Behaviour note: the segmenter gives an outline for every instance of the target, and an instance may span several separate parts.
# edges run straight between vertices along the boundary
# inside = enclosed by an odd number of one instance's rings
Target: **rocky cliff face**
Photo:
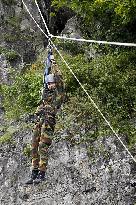
[[[33,21],[28,14],[24,8],[21,2],[22,1],[9,1],[1,0],[0,3],[1,21],[1,25],[0,29],[2,34],[0,39],[1,53],[3,50],[3,53],[11,52],[15,51],[17,55],[21,57],[22,61],[29,63],[35,59],[39,51],[39,49],[43,48],[43,37]],[[26,1],[26,3],[32,14],[35,18],[38,23],[40,23],[40,18],[36,6],[33,1]],[[11,59],[14,60],[16,59]]]
[[[14,0],[6,1],[8,0],[0,0],[0,14],[1,12],[0,21],[0,29],[1,33],[0,46],[8,49],[15,50],[18,54],[22,56],[23,60],[30,63],[31,60],[34,60],[34,58],[39,51],[43,46],[44,45],[42,44],[47,45],[47,41],[35,24],[27,12],[23,5],[21,0],[18,1]],[[53,10],[53,8],[51,8],[51,1],[49,0],[50,1],[41,0],[40,2],[39,0],[39,5],[45,19],[50,28],[49,28],[51,33],[56,33],[54,34],[61,32],[64,28],[67,21],[73,14],[71,11],[64,9],[57,12],[55,17],[51,17],[50,14]],[[28,8],[35,19],[43,29],[46,34],[46,30],[43,25],[38,10],[34,1],[27,0],[23,1],[25,2],[28,7]]]
[[[29,178],[31,162],[30,156],[30,149],[26,146],[31,143],[32,131],[32,124],[23,120],[18,122],[9,122],[4,121],[4,114],[0,99],[0,159],[0,205],[58,205],[131,205],[135,205],[136,197],[136,191],[135,187],[136,175],[135,177],[136,166],[114,136],[100,137],[96,141],[84,142],[79,141],[84,137],[84,130],[80,131],[80,135],[74,135],[71,142],[68,130],[64,130],[56,133],[52,144],[49,150],[49,159],[45,182],[36,186],[25,186],[25,181]],[[26,63],[31,63],[44,48],[47,42],[38,30],[34,23],[24,9],[21,1],[11,0],[0,0],[1,24],[0,55],[0,79],[2,83],[10,84],[8,73],[12,67],[21,71]],[[49,15],[50,1],[41,0],[40,5],[41,9],[48,24],[53,25],[51,32],[58,33],[63,29],[67,19],[74,14],[68,11],[66,16],[64,10],[61,19],[60,17],[62,11],[58,11],[57,18],[50,19]],[[74,27],[73,20],[69,21],[62,35],[68,34],[73,37],[82,36]],[[42,25],[40,17],[33,1],[25,0],[26,3],[38,22]],[[62,18],[65,15],[65,19]]]
[[[43,51],[45,46],[47,46],[47,40],[46,38],[37,27],[36,25],[27,12],[21,0],[0,0],[0,34],[1,32],[0,41],[0,56],[0,63],[5,65],[5,61],[7,61],[6,66],[8,65],[8,69],[15,68],[19,70],[23,69],[25,65],[29,64],[36,60],[37,56]],[[60,33],[64,28],[67,21],[74,14],[70,10],[64,9],[57,11],[55,17],[50,17],[50,13],[55,11],[51,6],[51,1],[40,0],[38,2],[41,10],[51,33],[54,34]],[[43,30],[47,33],[46,29],[45,29],[40,16],[38,10],[34,1],[24,0],[25,3],[30,11],[32,15]],[[7,69],[3,69],[3,66],[0,66],[0,79],[5,82],[7,74]]]
[[[30,128],[21,128],[22,124],[18,123],[16,124],[12,124],[8,130],[8,132],[13,133],[12,140],[5,144],[2,144],[0,148],[1,152],[0,159],[0,170],[1,174],[0,181],[0,205],[34,205],[38,204],[55,205],[65,204],[70,205],[102,205],[100,204],[109,205],[115,204],[122,205],[134,205],[136,197],[135,192],[135,188],[133,185],[133,181],[135,181],[135,175],[136,167],[127,154],[122,148],[114,137],[101,137],[92,143],[93,151],[88,150],[91,144],[85,143],[76,144],[76,140],[78,142],[79,136],[74,136],[75,139],[75,144],[71,144],[71,142],[67,140],[68,135],[69,134],[63,131],[56,136],[49,150],[49,159],[45,182],[35,186],[25,186],[25,182],[30,175],[30,160],[24,154],[24,148],[31,138],[32,133]]]

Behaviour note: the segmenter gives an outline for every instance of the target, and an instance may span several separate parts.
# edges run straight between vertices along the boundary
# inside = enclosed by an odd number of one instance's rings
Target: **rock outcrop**
[[[13,51],[20,56],[20,63],[25,62],[25,63],[29,63],[35,60],[37,55],[38,53],[39,55],[39,50],[43,48],[43,37],[41,33],[37,28],[37,27],[25,9],[21,2],[22,1],[5,1],[1,0],[0,3],[1,7],[0,8],[1,16],[0,20],[1,22],[0,27],[1,37],[0,41],[1,53],[5,53],[13,52]],[[40,23],[40,17],[37,9],[36,6],[33,1],[26,1],[26,3],[32,14],[37,22]],[[13,58],[12,61],[14,60]]]
[[[49,159],[45,182],[35,186],[26,186],[25,182],[30,175],[30,158],[28,159],[24,154],[24,148],[30,141],[32,134],[30,128],[21,129],[22,124],[13,124],[9,130],[12,130],[13,135],[12,139],[6,144],[2,144],[0,148],[1,152],[0,159],[0,170],[1,174],[0,181],[0,205],[30,205],[34,204],[56,205],[64,204],[71,205],[102,205],[100,204],[109,205],[115,204],[126,205],[135,205],[135,188],[133,185],[133,181],[135,181],[135,165],[114,137],[101,137],[92,143],[93,150],[90,150],[90,144],[86,143],[77,144],[79,143],[72,144],[66,138],[66,132],[63,132],[55,138],[49,150]],[[75,143],[77,138],[75,135]]]
[[[15,122],[4,121],[4,110],[1,104],[2,96],[0,96],[0,185],[0,205],[70,205],[135,205],[136,198],[135,189],[136,175],[135,177],[136,166],[114,136],[100,137],[89,142],[82,142],[84,135],[83,130],[77,137],[76,133],[69,141],[70,136],[66,130],[56,133],[52,144],[49,150],[49,159],[45,182],[35,186],[26,186],[25,182],[31,174],[30,169],[31,165],[30,152],[30,147],[32,132],[32,124],[24,122],[24,120]],[[20,0],[0,0],[0,18],[1,22],[0,31],[2,33],[0,41],[0,81],[6,84],[10,84],[8,76],[9,71],[12,67],[21,71],[25,64],[33,62],[39,53],[43,50],[47,43],[46,39],[40,32],[25,10]],[[40,0],[40,7],[48,24],[51,32],[55,34],[59,33],[64,29],[62,34],[77,38],[82,37],[81,31],[76,29],[76,17],[67,22],[68,19],[74,15],[71,11],[63,9],[58,12],[56,18],[49,16],[50,1]],[[39,24],[43,27],[43,25],[34,1],[29,0],[25,0],[25,2]],[[95,51],[90,48],[90,52],[86,54],[92,58],[95,56]],[[64,30],[65,23],[66,25]]]

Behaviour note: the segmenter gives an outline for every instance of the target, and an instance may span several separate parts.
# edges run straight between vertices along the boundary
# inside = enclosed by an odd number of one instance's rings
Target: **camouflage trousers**
[[[52,138],[54,130],[54,129],[49,126],[50,125],[45,125],[45,123],[43,123],[37,122],[39,123],[35,124],[33,131],[32,142],[32,169],[39,169],[41,171],[45,171],[47,166],[48,160],[48,149],[52,142]]]

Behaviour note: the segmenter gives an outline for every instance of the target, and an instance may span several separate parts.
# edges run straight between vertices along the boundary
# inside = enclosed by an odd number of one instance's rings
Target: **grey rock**
[[[25,30],[29,28],[30,28],[30,24],[28,20],[29,19],[26,19],[22,20],[22,21],[20,25],[20,27],[21,31]]]
[[[76,17],[73,17],[69,19],[66,24],[64,29],[61,34],[63,35],[61,36],[64,36],[72,38],[82,38],[82,34],[80,28],[79,30],[79,25],[78,21]]]
[[[30,159],[27,159],[23,154],[23,148],[25,144],[25,138],[31,140],[31,129],[17,133],[15,138],[16,144],[15,148],[3,145],[1,150],[2,154],[0,158],[3,165],[1,168],[2,176],[0,180],[1,190],[0,188],[1,201],[1,205],[8,204],[26,205],[39,204],[59,205],[62,204],[82,205],[113,204],[134,205],[135,199],[135,188],[131,184],[135,178],[133,162],[121,146],[116,146],[114,137],[101,137],[93,143],[94,150],[91,159],[88,155],[87,147],[90,145],[88,143],[71,146],[70,142],[66,141],[64,138],[59,141],[54,140],[49,150],[49,155],[48,168],[46,174],[46,181],[36,186],[25,186],[25,182],[30,175]],[[110,148],[114,146],[114,150]]]
[[[10,66],[10,65],[7,60],[5,56],[6,55],[1,54],[0,57],[0,79],[1,83],[9,84],[8,83],[9,79],[7,78],[9,77],[8,74]]]

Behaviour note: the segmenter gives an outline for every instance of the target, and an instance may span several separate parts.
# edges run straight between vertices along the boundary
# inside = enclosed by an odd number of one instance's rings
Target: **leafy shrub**
[[[20,56],[19,55],[16,51],[12,50],[2,47],[0,47],[0,55],[3,54],[4,54],[7,60],[11,61],[16,59]]]
[[[8,143],[11,142],[12,138],[12,135],[9,133],[8,133],[4,134],[4,135],[0,137],[0,144]]]
[[[52,4],[56,9],[60,9],[62,7],[67,7],[73,10],[76,14],[81,24],[80,26],[83,34],[94,39],[100,40],[117,41],[122,41],[131,42],[135,41],[135,39],[136,33],[134,29],[136,24],[135,14],[136,12],[136,5],[135,1],[125,0],[126,1],[111,0],[105,1],[107,0],[89,0],[85,1],[71,0],[73,1],[65,0],[61,1],[57,0],[52,0]]]
[[[69,54],[65,54],[65,58],[76,75],[82,84],[86,89],[94,101],[98,106],[107,119],[110,121],[114,129],[121,133],[126,134],[129,138],[130,142],[134,141],[135,137],[134,128],[134,123],[130,123],[135,116],[136,96],[135,97],[136,88],[135,84],[136,78],[135,68],[136,56],[136,50],[129,51],[123,51],[119,53],[111,53],[104,56],[104,55],[99,56],[91,61],[87,60],[83,54],[75,56]],[[87,104],[81,99],[87,99],[87,97],[81,88],[79,88],[79,85],[76,80],[63,63],[58,59],[58,63],[62,67],[63,73],[67,87],[68,92],[76,96],[80,96],[79,102],[80,100],[85,106],[83,111],[87,111]],[[92,120],[97,119],[97,123],[99,128],[97,134],[106,134],[111,133],[107,125],[105,127],[105,123],[98,111],[90,106],[90,110],[93,114],[92,116]],[[81,111],[81,109],[77,107],[76,109]],[[71,114],[74,111],[70,111]]]
[[[64,57],[82,84],[86,89],[94,101],[98,106],[107,119],[110,121],[115,130],[118,130],[119,133],[124,133],[130,137],[132,142],[134,141],[135,137],[134,138],[135,133],[133,132],[134,124],[129,122],[135,117],[136,96],[135,98],[136,87],[135,85],[136,79],[135,70],[136,52],[135,50],[129,51],[124,51],[117,53],[110,53],[106,55],[101,55],[96,58],[91,60],[87,59],[85,54],[81,52],[77,55],[72,54],[63,52]],[[10,86],[1,86],[4,94],[4,103],[8,116],[13,116],[13,115],[18,117],[22,114],[32,112],[34,111],[40,99],[40,95],[39,92],[42,86],[42,75],[41,71],[37,73],[39,65],[33,64],[30,70],[26,73],[17,77],[14,84]],[[67,86],[67,91],[70,96],[79,96],[78,99],[80,103],[76,103],[75,110],[76,110],[75,115],[81,112],[83,117],[82,119],[86,119],[86,126],[94,122],[96,123],[97,127],[97,133],[95,130],[94,136],[99,135],[111,133],[108,127],[105,123],[101,116],[96,109],[94,109],[93,105],[89,103],[87,97],[70,71],[67,69],[65,64],[60,60],[59,56],[56,55],[56,60],[61,69],[63,74],[64,80]],[[71,101],[70,110],[70,114],[75,112],[71,110],[72,108],[72,103]],[[83,113],[87,113],[85,117]],[[89,115],[91,118],[87,119]],[[75,102],[73,100],[73,105]]]
[[[21,18],[16,16],[12,16],[14,17],[9,17],[5,19],[6,25],[11,26],[13,29],[13,27],[17,29],[21,28],[20,27]]]
[[[6,130],[6,127],[4,128],[5,130],[4,136],[3,134],[0,138],[0,144],[8,143],[12,142],[12,139],[13,135],[17,130],[15,127],[11,126],[9,126]]]
[[[5,55],[7,60],[11,61],[16,60],[19,56],[19,54],[17,52],[13,51],[8,51],[10,52],[6,52]]]
[[[34,72],[33,72],[30,71],[26,73],[22,75],[17,76],[15,79],[15,83],[9,86],[7,85],[3,85],[2,88],[2,92],[4,96],[4,106],[6,110],[7,116],[11,118],[13,117],[17,117],[17,118],[21,115],[29,112],[33,112],[34,109],[37,105],[40,99],[40,94],[39,92],[42,86],[42,78],[41,74]]]

